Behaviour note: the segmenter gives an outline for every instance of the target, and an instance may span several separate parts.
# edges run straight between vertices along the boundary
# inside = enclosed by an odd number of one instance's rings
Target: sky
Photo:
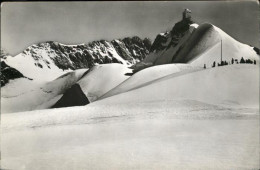
[[[82,2],[70,2],[6,2],[1,4],[1,48],[10,54],[15,55],[21,52],[29,46],[33,44],[48,41],[56,41],[65,44],[80,44],[102,39],[109,40],[132,36],[147,37],[153,40],[158,33],[171,29],[175,23],[181,20],[182,12],[185,8],[189,8],[192,12],[192,17],[194,21],[200,24],[206,22],[212,23],[217,26],[237,40],[241,42],[255,46],[258,46],[259,38],[259,7],[257,1],[242,1],[238,2],[226,1],[216,1],[212,2],[202,1],[195,1],[147,2],[118,2]]]

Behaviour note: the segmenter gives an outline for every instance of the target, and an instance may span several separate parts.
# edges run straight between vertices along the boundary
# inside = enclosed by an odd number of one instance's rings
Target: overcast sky
[[[197,23],[209,22],[219,27],[239,41],[256,46],[258,46],[259,30],[259,21],[258,23],[259,10],[257,1],[241,2],[204,2],[206,1],[198,2],[194,1],[190,2],[183,2],[7,2],[2,4],[1,19],[1,45],[3,49],[12,55],[15,55],[21,52],[27,47],[35,43],[47,41],[57,41],[66,44],[77,44],[91,42],[89,41],[104,39],[109,40],[131,36],[149,37],[153,40],[158,33],[171,29],[175,23],[181,19],[181,14],[184,9],[188,8],[192,10],[192,17]]]

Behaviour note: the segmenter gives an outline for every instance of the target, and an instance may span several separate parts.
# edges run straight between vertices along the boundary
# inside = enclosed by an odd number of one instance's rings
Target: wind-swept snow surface
[[[243,109],[223,107],[190,100],[173,100],[165,101],[110,104],[95,102],[86,106],[78,107],[15,113],[2,115],[2,132],[1,151],[2,157],[1,164],[3,169],[24,169],[28,170],[49,169],[62,169],[66,170],[75,169],[126,169],[211,169],[215,170],[244,169],[259,169],[259,124],[258,109]]]

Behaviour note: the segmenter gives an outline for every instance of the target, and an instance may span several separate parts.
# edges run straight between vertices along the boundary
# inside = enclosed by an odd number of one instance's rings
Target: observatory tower
[[[191,20],[191,10],[187,9],[186,8],[183,12],[183,18],[181,19],[186,20]]]

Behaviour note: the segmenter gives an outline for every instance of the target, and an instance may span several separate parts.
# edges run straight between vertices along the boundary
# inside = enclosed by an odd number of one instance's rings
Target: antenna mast
[[[222,63],[222,38],[221,40],[221,65]]]

